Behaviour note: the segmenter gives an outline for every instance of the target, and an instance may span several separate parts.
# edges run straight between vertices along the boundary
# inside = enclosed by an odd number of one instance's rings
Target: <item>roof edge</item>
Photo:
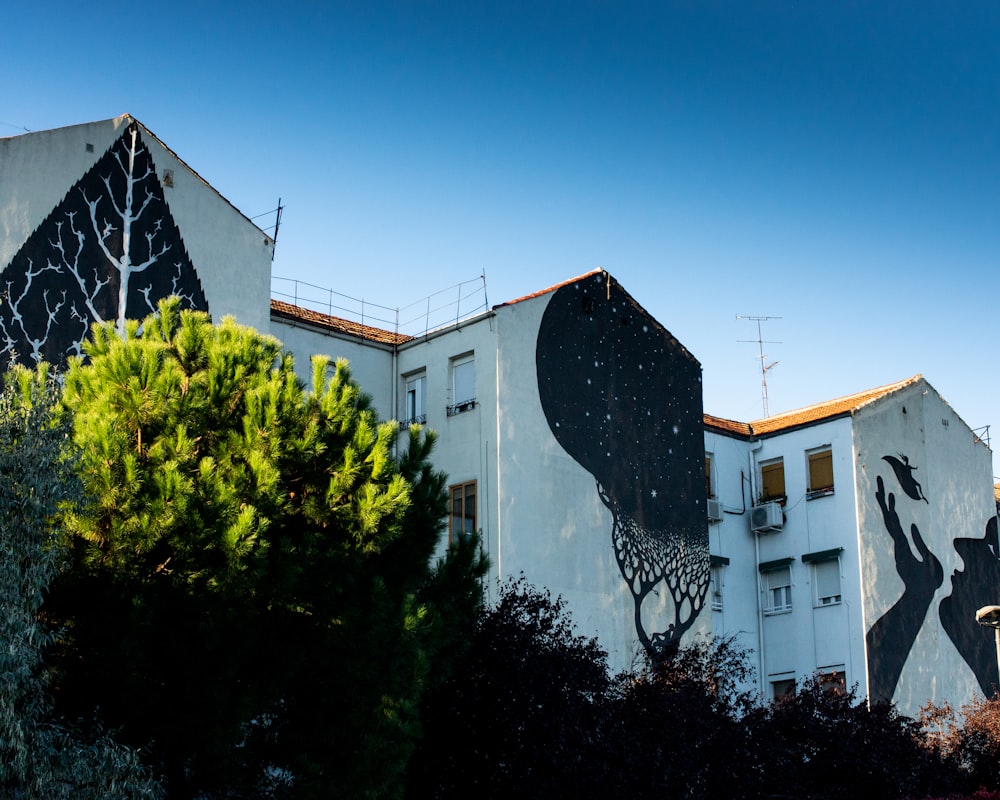
[[[588,272],[561,282],[538,291],[507,301],[492,306],[493,310],[513,305],[551,293],[563,287],[582,281],[595,275],[603,273],[610,278],[610,274],[604,268],[597,268]]]

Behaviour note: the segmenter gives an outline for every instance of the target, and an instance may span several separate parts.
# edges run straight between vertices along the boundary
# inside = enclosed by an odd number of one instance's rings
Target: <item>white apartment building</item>
[[[755,422],[736,422],[703,414],[700,362],[606,272],[597,270],[531,295],[404,336],[388,324],[363,324],[293,298],[272,299],[270,268],[273,240],[232,206],[136,119],[125,117],[0,140],[0,352],[6,361],[61,363],[78,350],[90,322],[143,317],[161,296],[180,293],[188,305],[271,332],[293,353],[305,381],[312,353],[349,359],[353,374],[384,418],[424,424],[438,433],[434,464],[449,475],[451,512],[441,547],[465,531],[478,530],[491,566],[489,592],[501,578],[523,576],[565,598],[580,632],[598,637],[616,669],[631,667],[644,651],[656,653],[703,634],[733,635],[752,650],[762,694],[781,694],[815,672],[913,713],[929,699],[963,703],[977,691],[989,692],[998,677],[993,637],[974,622],[975,608],[998,601],[1000,558],[989,449],[921,376]]]
[[[799,680],[818,672],[877,699],[892,699],[904,713],[914,715],[928,699],[963,701],[978,691],[991,695],[997,683],[997,654],[991,632],[976,625],[975,610],[997,601],[1000,565],[989,449],[922,376],[747,424],[705,416],[705,436],[713,589],[713,631],[736,636],[753,651],[764,694],[772,697],[787,691]]]

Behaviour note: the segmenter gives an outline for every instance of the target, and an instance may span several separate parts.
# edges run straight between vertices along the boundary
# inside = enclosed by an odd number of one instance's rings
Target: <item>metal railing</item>
[[[459,323],[487,309],[486,280],[484,274],[477,278],[461,282],[402,307],[394,308],[374,303],[300,280],[275,276],[271,277],[271,297],[298,307],[369,326],[415,337],[424,336],[434,330]]]

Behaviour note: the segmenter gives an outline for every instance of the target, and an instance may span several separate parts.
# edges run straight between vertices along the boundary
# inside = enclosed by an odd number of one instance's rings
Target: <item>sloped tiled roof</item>
[[[745,423],[714,416],[706,413],[704,416],[704,423],[706,427],[713,428],[725,433],[735,434],[740,436],[749,437],[752,433],[749,423]]]
[[[305,323],[326,329],[330,331],[382,344],[396,345],[411,341],[414,337],[366,325],[297,306],[282,301],[271,299],[271,315],[276,318]]]
[[[704,423],[706,427],[715,429],[720,432],[748,436],[764,436],[824,421],[849,414],[872,402],[921,380],[923,376],[919,375],[894,383],[764,418],[747,423],[742,423],[705,414]]]
[[[599,268],[530,294],[522,296],[506,302],[493,306],[494,310],[519,303],[528,300],[553,292],[563,287],[589,278],[596,274],[605,273],[605,270]]]

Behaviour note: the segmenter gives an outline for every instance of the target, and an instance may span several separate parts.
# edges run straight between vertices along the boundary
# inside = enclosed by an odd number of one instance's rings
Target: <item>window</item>
[[[814,563],[813,568],[814,585],[816,592],[816,605],[820,606],[841,603],[840,574],[839,560],[828,560]]]
[[[829,447],[815,451],[807,452],[809,478],[807,499],[812,499],[833,494],[834,486],[832,451]]]
[[[764,565],[762,565],[764,590],[764,600],[763,605],[765,614],[778,614],[792,611],[791,586],[791,568],[790,564],[780,566],[775,566],[764,571]]]
[[[787,678],[779,678],[771,680],[772,694],[773,699],[778,700],[782,698],[795,696],[796,686],[794,677]]]
[[[476,403],[475,378],[475,364],[474,357],[472,354],[452,359],[451,365],[451,375],[452,403],[447,410],[449,416],[457,414],[474,408]]]
[[[405,377],[403,420],[400,427],[407,427],[413,424],[426,424],[425,400],[426,392],[426,377],[424,373]]]
[[[817,670],[817,681],[825,693],[832,694],[846,694],[847,690],[846,679],[846,675],[844,669],[844,665],[836,665],[838,666],[823,667]]]
[[[805,554],[802,557],[802,561],[811,565],[814,602],[816,607],[838,604],[841,600],[841,571],[839,558],[843,548],[834,549]]]
[[[705,458],[706,490],[706,498],[715,498],[715,493],[713,489],[712,478],[712,454],[706,453]]]
[[[711,605],[712,611],[723,611],[723,597],[722,568],[722,564],[712,564],[710,567],[710,583]]]
[[[712,611],[723,611],[724,567],[730,563],[729,558],[712,554],[709,556],[710,566],[710,600]]]
[[[786,497],[783,459],[779,458],[761,465],[761,500],[766,501],[784,501]]]
[[[449,545],[458,541],[461,536],[477,531],[477,511],[476,502],[477,484],[475,480],[465,483],[451,486],[449,491],[450,495],[451,510],[449,520]]]

